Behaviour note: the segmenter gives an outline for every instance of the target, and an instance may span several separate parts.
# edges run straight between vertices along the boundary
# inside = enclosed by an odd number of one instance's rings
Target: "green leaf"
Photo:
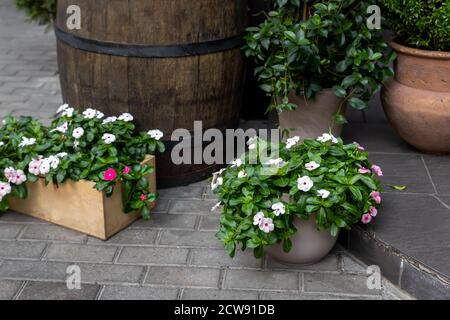
[[[363,198],[361,191],[357,187],[353,186],[349,186],[349,189],[352,194],[353,198],[357,201],[360,202],[364,199]]]

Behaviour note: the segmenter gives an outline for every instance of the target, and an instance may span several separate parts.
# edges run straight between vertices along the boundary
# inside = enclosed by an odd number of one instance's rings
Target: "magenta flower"
[[[372,220],[372,216],[369,214],[364,214],[361,219],[361,222],[365,224],[369,224]]]
[[[375,202],[375,203],[380,204],[381,202],[382,201],[380,192],[376,191],[374,191],[370,194],[372,198]]]
[[[106,170],[103,175],[103,179],[106,181],[113,181],[117,178],[117,174],[115,170],[113,168],[109,168],[111,169]]]
[[[147,199],[147,195],[145,194],[141,194],[140,196],[140,200],[143,201],[145,201]]]
[[[358,150],[361,151],[365,151],[365,148],[358,143],[356,142],[353,143],[356,144]]]
[[[360,174],[370,174],[371,172],[372,171],[364,167],[360,167],[358,171]]]
[[[131,168],[127,166],[125,166],[123,170],[123,174],[129,174],[131,172]]]
[[[378,211],[375,207],[371,207],[369,211],[369,213],[372,217],[376,217],[378,213]]]
[[[380,167],[376,165],[372,165],[372,168],[376,174],[380,177],[383,176],[383,173]]]

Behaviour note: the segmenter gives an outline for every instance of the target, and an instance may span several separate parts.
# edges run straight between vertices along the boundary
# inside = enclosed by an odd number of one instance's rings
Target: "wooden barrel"
[[[55,31],[57,38],[59,71],[63,97],[65,102],[75,106],[96,108],[108,115],[115,115],[125,112],[133,113],[138,130],[160,129],[164,132],[167,152],[157,158],[157,174],[160,187],[183,185],[206,178],[216,169],[216,165],[191,164],[174,165],[171,160],[171,148],[176,144],[170,141],[172,132],[176,129],[183,128],[193,132],[195,121],[202,121],[203,129],[216,128],[223,130],[236,127],[239,120],[244,74],[244,60],[240,48],[247,19],[246,1],[236,0],[58,0],[58,10]],[[66,10],[74,4],[81,9],[81,29],[70,30],[66,21],[72,16]]]

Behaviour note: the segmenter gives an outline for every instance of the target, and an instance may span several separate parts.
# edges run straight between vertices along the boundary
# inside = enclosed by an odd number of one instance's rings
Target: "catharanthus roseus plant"
[[[18,8],[25,11],[31,21],[41,24],[46,25],[51,24],[56,15],[57,4],[57,0],[15,0]]]
[[[106,117],[99,111],[90,108],[81,112],[64,104],[57,112],[58,116],[48,128],[29,117],[16,118],[9,116],[3,120],[3,125],[0,129],[0,211],[6,211],[8,207],[8,198],[12,196],[24,199],[27,195],[26,181],[34,182],[41,178],[47,183],[61,184],[68,180],[77,181],[84,179],[94,182],[97,189],[105,192],[106,196],[111,196],[117,184],[121,183],[125,214],[139,209],[145,219],[150,217],[149,205],[156,200],[156,195],[151,193],[147,175],[153,172],[154,168],[144,163],[147,155],[164,151],[164,144],[160,141],[163,132],[154,129],[148,132],[136,133],[132,115],[126,113],[116,117]]]
[[[255,73],[258,78],[262,88],[274,101],[270,108],[280,111],[296,109],[296,105],[289,101],[289,93],[293,91],[308,100],[312,98],[323,89],[332,88],[335,95],[348,101],[350,106],[359,110],[366,109],[370,99],[380,88],[386,77],[394,75],[388,65],[396,56],[384,54],[387,45],[377,31],[369,29],[366,22],[368,18],[367,8],[374,3],[370,1],[342,0],[314,1],[286,0],[274,0],[272,12],[267,13],[267,20],[258,27],[250,27],[245,38],[247,43],[244,49],[246,55],[254,59],[257,66]],[[335,120],[339,123],[345,123],[345,118],[336,113]]]
[[[342,141],[329,134],[325,134],[316,140],[307,140],[300,145],[298,136],[288,140],[279,151],[280,158],[255,162],[255,157],[261,159],[259,153],[249,152],[240,159],[233,162],[225,169],[215,174],[212,183],[212,188],[221,201],[212,210],[222,207],[221,226],[217,236],[223,243],[228,253],[233,257],[239,244],[243,249],[252,248],[256,257],[262,257],[265,246],[283,243],[284,251],[289,252],[292,246],[291,238],[297,231],[293,223],[293,218],[314,219],[319,230],[328,230],[335,237],[341,228],[349,229],[358,222],[369,223],[376,216],[381,203],[380,184],[377,177],[383,175],[381,168],[368,162],[368,153],[357,143],[345,145]],[[270,154],[264,150],[274,148],[261,140],[253,140],[250,145],[264,154]]]

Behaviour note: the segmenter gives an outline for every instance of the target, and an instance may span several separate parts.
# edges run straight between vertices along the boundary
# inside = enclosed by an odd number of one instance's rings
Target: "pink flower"
[[[261,226],[263,221],[265,217],[264,218],[264,213],[260,212],[259,212],[254,216],[253,220],[253,224],[256,226]]]
[[[364,174],[370,174],[371,172],[372,171],[364,167],[360,167],[358,171],[359,173]]]
[[[371,207],[369,213],[372,217],[376,217],[378,213],[378,211],[375,207]]]
[[[374,171],[379,177],[383,176],[383,173],[380,167],[376,165],[372,165],[372,167],[371,167]]]
[[[273,220],[269,218],[264,218],[260,226],[260,229],[265,233],[269,233],[273,231],[275,227],[273,223]]]
[[[140,196],[140,200],[143,201],[145,201],[147,199],[147,195],[145,194],[141,194]]]
[[[371,215],[367,213],[368,214],[364,214],[361,219],[361,222],[365,224],[369,224],[372,220],[372,216]]]
[[[123,170],[123,174],[127,174],[131,172],[131,168],[127,166],[125,166]]]
[[[365,151],[365,148],[360,145],[359,143],[355,142],[353,143],[356,144],[358,150],[361,151]]]
[[[104,177],[102,178],[106,181],[113,181],[117,178],[117,174],[116,171],[112,168],[111,168],[104,172]]]
[[[380,204],[381,202],[382,201],[380,192],[376,191],[374,191],[370,194],[372,198],[377,204]]]

